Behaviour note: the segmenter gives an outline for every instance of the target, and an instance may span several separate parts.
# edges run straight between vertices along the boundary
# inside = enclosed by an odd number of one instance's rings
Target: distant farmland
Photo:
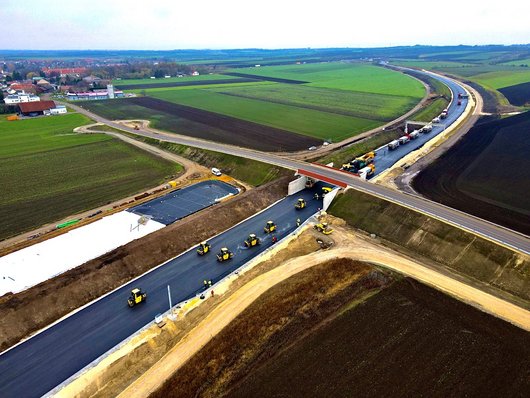
[[[298,150],[327,141],[337,142],[382,125],[402,115],[415,106],[425,94],[423,85],[416,80],[398,72],[366,64],[340,63],[327,63],[239,69],[227,75],[211,75],[201,80],[186,79],[191,85],[169,86],[180,82],[174,79],[167,83],[161,78],[157,82],[137,81],[129,87],[139,94],[176,104],[171,111],[169,106],[153,108],[154,102],[125,100],[85,105],[92,110],[112,119],[124,119],[139,118],[151,120],[155,127],[181,134],[216,140],[227,143],[272,151]],[[245,134],[221,123],[212,123],[211,113],[227,116],[230,120],[238,119],[241,126],[254,126]],[[268,127],[270,132],[281,130],[286,138],[280,139],[278,133],[266,138],[260,136],[259,143],[254,143],[254,132],[260,129],[265,131]],[[194,115],[204,110],[209,116],[203,120],[188,117],[189,113],[175,110],[180,106],[195,108]],[[224,76],[233,80],[220,83],[219,78]],[[265,129],[257,128],[261,124]],[[292,139],[293,133],[298,138]]]
[[[84,135],[72,133],[72,129],[90,122],[87,118],[78,114],[67,115],[12,122],[0,121],[0,184],[2,191],[0,202],[0,240],[9,237],[75,213],[99,206],[157,184],[180,171],[181,167],[153,156],[133,147],[104,135],[88,134]]]

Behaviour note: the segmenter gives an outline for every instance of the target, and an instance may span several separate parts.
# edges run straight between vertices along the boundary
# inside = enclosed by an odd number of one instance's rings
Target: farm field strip
[[[222,75],[220,74],[213,74],[211,75],[187,76],[179,78],[180,77],[162,78],[152,79],[148,78],[144,79],[132,79],[114,80],[113,82],[116,86],[121,87],[120,84],[125,85],[152,85],[162,83],[177,83],[196,82],[200,81],[206,83],[212,80],[221,80],[219,79],[228,80],[239,80],[235,77]]]
[[[0,216],[3,221],[0,227],[0,239],[10,237],[44,224],[56,221],[66,216],[99,206],[157,184],[180,171],[180,166],[157,158],[138,149],[104,135],[84,135],[72,133],[73,128],[90,123],[89,119],[79,114],[66,115],[11,122],[0,121],[0,160],[2,195],[0,202]]]
[[[424,96],[424,88],[422,84],[415,80],[398,72],[372,65],[357,63],[323,63],[317,64],[290,65],[252,68],[253,75],[287,79],[299,79],[309,81],[308,86],[381,94],[413,97],[419,100]]]
[[[527,68],[520,68],[523,70],[513,70],[514,68],[511,68],[512,70],[505,71],[496,71],[479,74],[472,77],[472,80],[476,81],[481,84],[485,85],[492,88],[498,89],[523,83],[530,82],[530,70]]]
[[[245,83],[256,82],[256,79],[246,78],[242,78],[240,79],[227,79],[205,80],[194,81],[178,82],[163,82],[140,84],[121,84],[117,85],[118,88],[124,90],[132,90],[156,88],[162,88],[181,87],[192,86],[215,85],[220,85],[238,83]]]
[[[389,121],[403,114],[418,102],[415,98],[408,97],[329,89],[293,85],[275,84],[266,86],[226,87],[212,90],[218,93],[252,99],[260,100],[333,113],[382,121]]]
[[[184,90],[182,91],[167,91],[161,92],[151,91],[150,95],[156,98],[167,101],[225,115],[275,128],[286,130],[325,140],[339,141],[362,131],[376,127],[383,123],[373,120],[353,117],[280,104],[264,101],[225,95],[209,90]]]

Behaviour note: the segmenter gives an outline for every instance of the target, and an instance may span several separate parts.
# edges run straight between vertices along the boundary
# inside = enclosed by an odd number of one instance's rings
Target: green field
[[[221,94],[214,91],[195,89],[197,90],[163,91],[150,90],[150,96],[167,101],[194,107],[242,119],[261,124],[295,132],[325,140],[329,139],[339,141],[362,131],[376,127],[382,123],[376,120],[353,117],[282,104]]]
[[[388,69],[367,64],[334,62],[334,63],[305,64],[239,69],[233,71],[271,77],[308,81],[310,86],[382,94],[413,97],[419,99],[424,96],[424,89],[421,83],[402,74]]]
[[[328,89],[289,84],[271,84],[263,86],[255,86],[235,87],[231,85],[214,90],[218,93],[239,97],[259,100],[304,108],[339,114],[361,118],[388,121],[400,116],[416,105],[418,98],[411,97],[379,94],[341,90]]]
[[[530,67],[530,58],[523,58],[525,59],[521,59],[507,62],[503,62],[502,64],[505,65],[517,66],[518,67],[522,65],[526,65],[526,67]]]
[[[507,70],[497,71],[480,74],[473,76],[472,80],[473,80],[485,86],[496,89],[502,88],[515,85],[522,83],[530,82],[530,70],[527,68],[520,68],[511,71]]]
[[[307,81],[311,83],[299,85],[270,82],[242,83],[171,88],[147,89],[142,91],[147,95],[167,101],[226,115],[245,120],[322,139],[336,142],[381,125],[400,116],[416,105],[425,93],[423,85],[414,79],[400,73],[371,65],[348,63],[325,63],[237,69],[236,72]],[[154,116],[149,116],[160,128],[167,123]]]
[[[72,128],[89,123],[89,119],[81,115],[73,113],[67,115],[10,122],[0,119],[0,185],[2,189],[2,196],[0,200],[0,240],[82,211],[102,205],[158,184],[182,170],[181,166],[160,159],[122,142],[105,135],[74,134]]]

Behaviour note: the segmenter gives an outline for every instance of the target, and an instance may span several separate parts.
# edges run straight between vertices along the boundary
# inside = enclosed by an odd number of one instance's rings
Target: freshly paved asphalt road
[[[230,194],[235,195],[239,193],[238,189],[222,181],[212,180],[197,183],[188,187],[175,191],[127,210],[136,214],[149,216],[156,221],[168,225],[180,219],[212,205],[222,198]]]
[[[296,228],[296,219],[306,220],[322,206],[322,200],[313,199],[314,190],[304,190],[299,194],[287,198],[265,211],[210,240],[212,251],[201,258],[192,250],[170,261],[152,272],[112,293],[0,356],[0,397],[37,397],[46,393],[154,319],[155,315],[165,312],[168,308],[167,285],[171,286],[173,305],[189,298],[203,291],[203,280],[218,281],[272,245],[272,236],[264,233],[263,228],[268,220],[273,220],[278,226],[276,237],[281,240]],[[131,309],[126,305],[130,289],[140,287],[149,294],[146,303]],[[215,255],[224,245],[235,253],[234,259],[221,263],[216,262]],[[250,233],[256,233],[262,240],[262,245],[249,249],[244,248],[243,242]],[[293,207],[299,197],[304,197],[309,205],[305,209],[298,211]]]

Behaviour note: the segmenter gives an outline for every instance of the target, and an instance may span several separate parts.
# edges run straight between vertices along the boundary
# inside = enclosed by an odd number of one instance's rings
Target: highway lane
[[[453,81],[442,77],[438,78],[448,86],[452,93],[453,100],[448,106],[448,116],[440,121],[440,126],[434,124],[432,131],[428,133],[421,133],[418,138],[412,140],[405,144],[399,146],[393,150],[389,150],[386,145],[377,150],[374,162],[376,168],[374,176],[379,174],[391,167],[411,152],[416,150],[423,146],[426,142],[445,131],[446,127],[452,124],[463,114],[468,103],[468,98],[461,98],[461,105],[458,105],[458,93],[464,93],[460,85]]]
[[[272,236],[264,233],[263,227],[270,218],[278,224],[278,231],[275,235],[280,239],[286,236],[296,228],[296,219],[306,220],[322,206],[322,200],[314,200],[313,190],[305,190],[294,196],[286,198],[265,211],[210,240],[212,252],[201,257],[192,250],[170,261],[138,280],[130,283],[88,306],[0,356],[0,397],[37,397],[46,393],[154,319],[155,315],[168,309],[167,285],[171,285],[173,305],[203,292],[203,280],[218,281],[272,245]],[[145,289],[148,294],[147,302],[129,310],[126,301],[130,291],[134,287]],[[235,253],[234,259],[221,263],[216,262],[215,254],[224,245]],[[252,232],[262,238],[262,245],[250,249],[244,248],[243,241]],[[299,197],[304,197],[309,205],[301,211],[294,210],[294,204]]]

